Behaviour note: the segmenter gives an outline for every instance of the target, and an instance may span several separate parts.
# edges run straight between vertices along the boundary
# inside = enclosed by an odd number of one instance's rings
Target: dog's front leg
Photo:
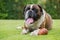
[[[29,29],[27,29],[24,27],[22,31],[22,34],[27,34],[29,31]]]
[[[29,34],[32,35],[37,36],[40,29],[37,29],[32,32]]]

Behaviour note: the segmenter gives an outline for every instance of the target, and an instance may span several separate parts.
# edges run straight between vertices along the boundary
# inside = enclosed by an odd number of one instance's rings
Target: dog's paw
[[[21,26],[17,26],[16,29],[19,30],[23,28]]]
[[[21,34],[27,34],[28,32],[28,30],[24,29],[23,29]]]
[[[39,28],[38,30],[34,30],[33,33],[32,31],[30,35],[35,36],[39,35],[38,34]]]

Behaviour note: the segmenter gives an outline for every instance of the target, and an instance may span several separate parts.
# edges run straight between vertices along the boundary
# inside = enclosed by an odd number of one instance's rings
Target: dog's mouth
[[[34,23],[34,19],[32,18],[28,18],[25,22],[28,24],[30,24]]]

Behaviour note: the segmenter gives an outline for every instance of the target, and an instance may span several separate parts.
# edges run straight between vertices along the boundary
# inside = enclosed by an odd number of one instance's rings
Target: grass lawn
[[[30,36],[29,34],[25,35],[20,34],[21,30],[17,30],[16,27],[19,26],[23,26],[23,22],[25,21],[22,20],[0,20],[0,40],[60,40],[60,20],[54,20],[53,23],[53,29],[49,31],[48,35],[44,35],[36,36]]]

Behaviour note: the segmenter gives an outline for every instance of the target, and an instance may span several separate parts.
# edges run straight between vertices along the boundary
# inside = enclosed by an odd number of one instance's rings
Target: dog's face
[[[34,21],[33,22],[37,21],[41,16],[43,13],[42,14],[42,9],[40,5],[33,4],[31,5],[26,5],[24,9],[25,21],[29,19],[30,18],[32,18]]]

